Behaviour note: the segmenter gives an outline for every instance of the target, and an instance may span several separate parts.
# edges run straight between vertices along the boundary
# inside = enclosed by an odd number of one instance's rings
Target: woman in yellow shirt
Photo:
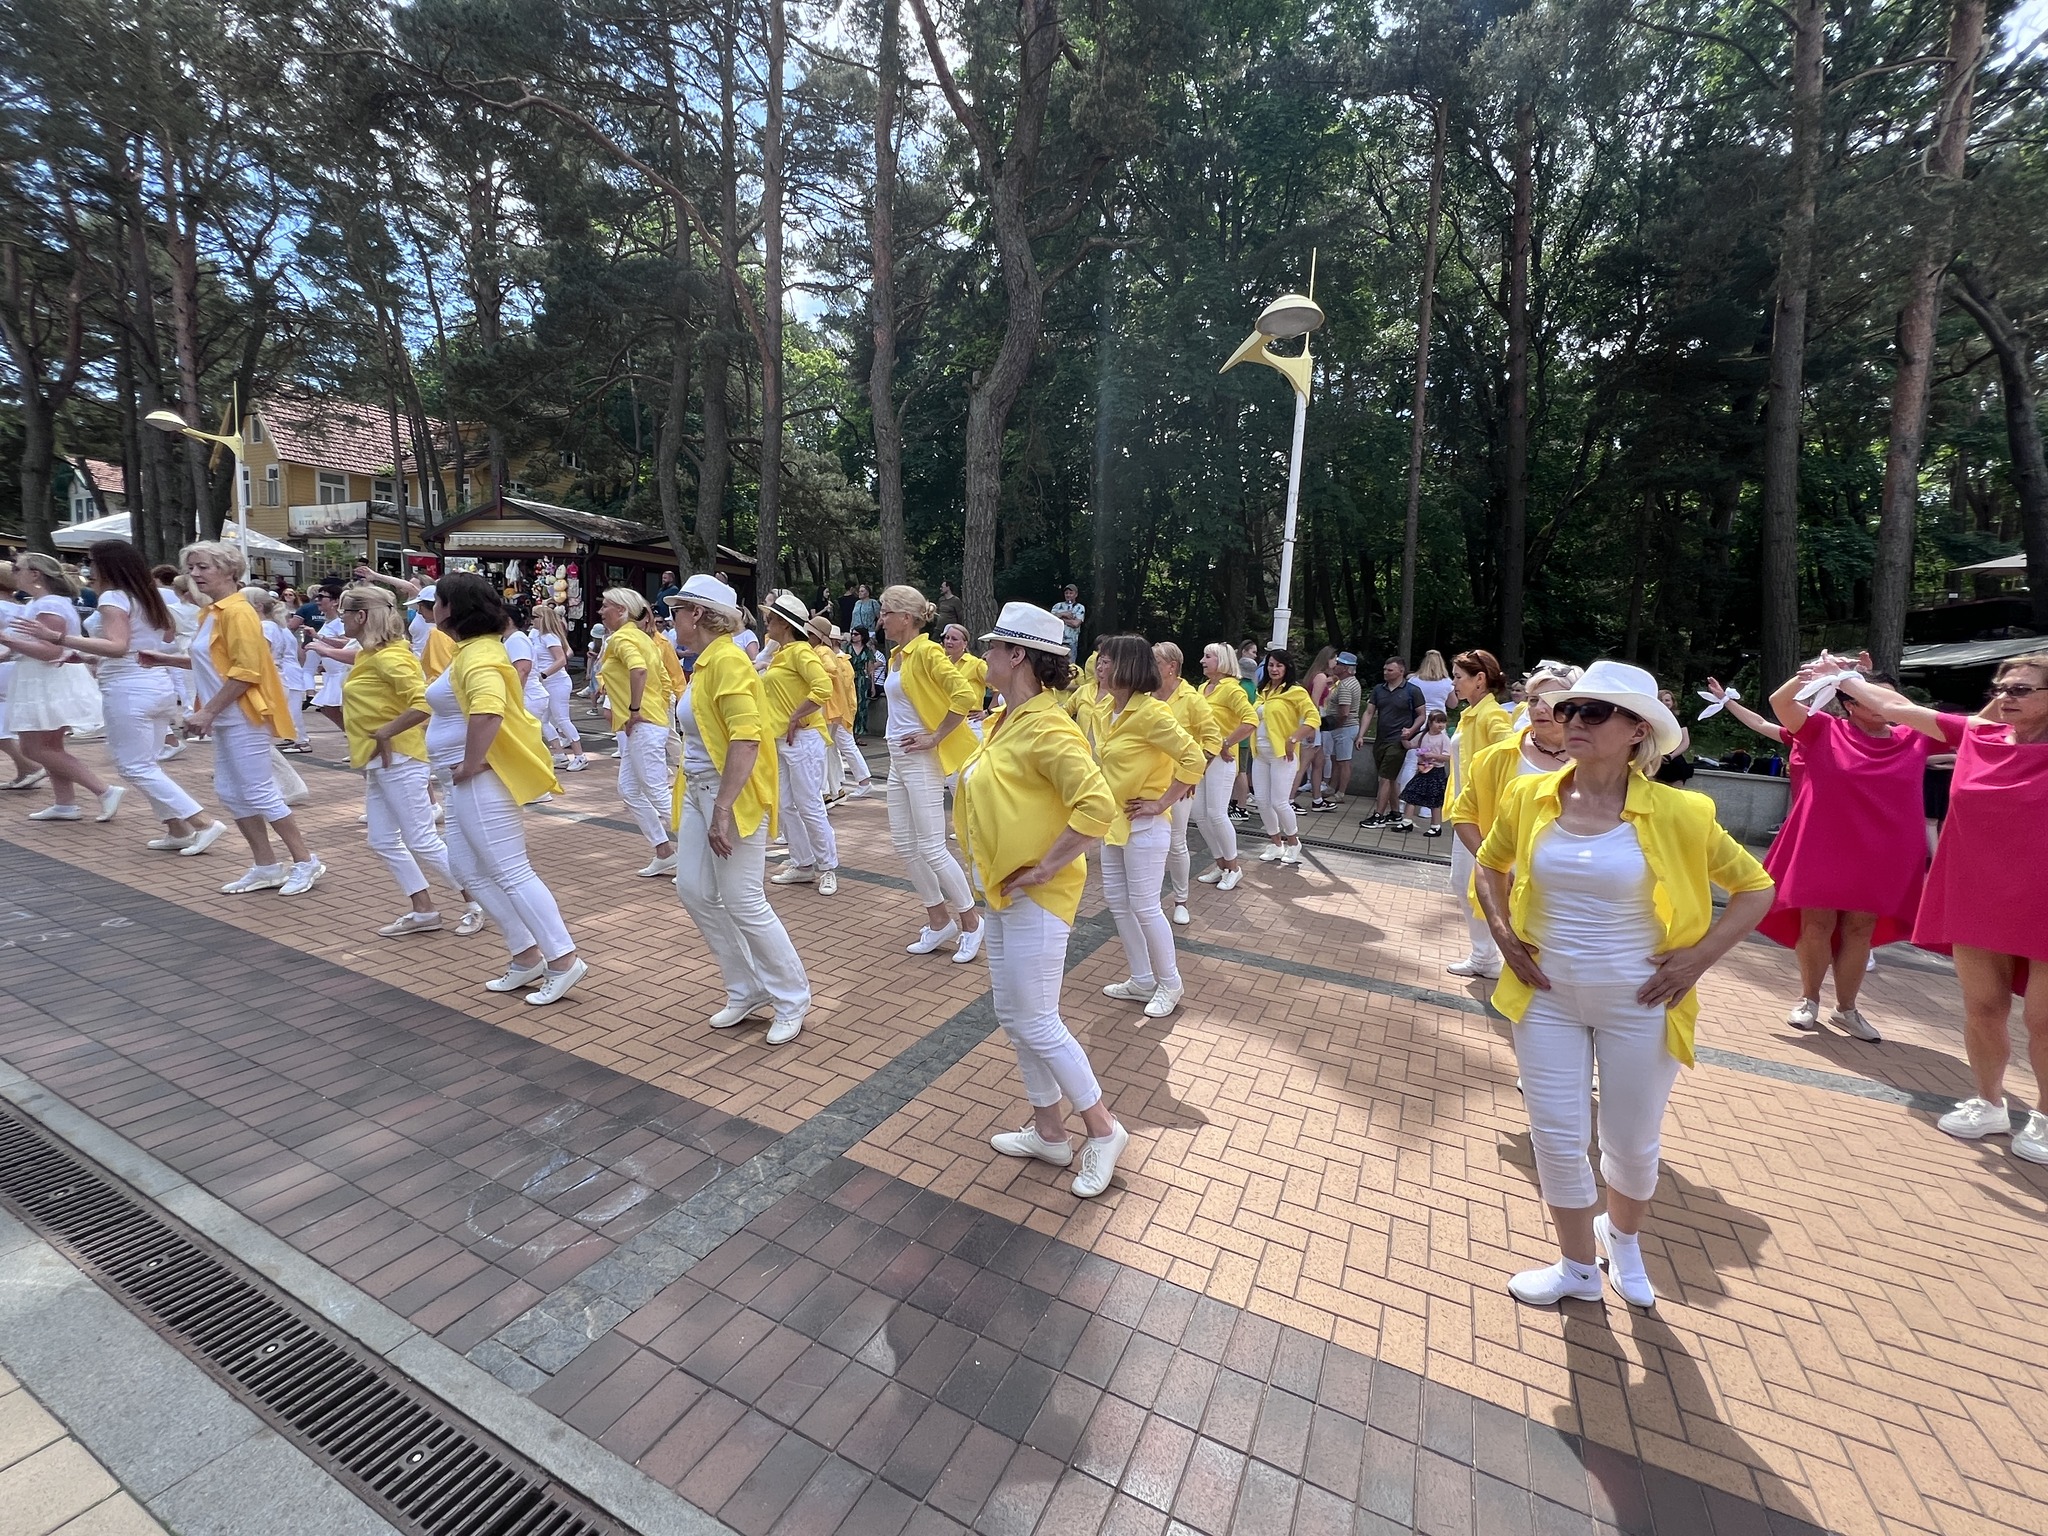
[[[607,634],[599,678],[616,735],[618,759],[618,791],[654,853],[651,862],[636,872],[645,879],[675,874],[676,860],[668,819],[671,780],[667,757],[669,714],[668,685],[658,652],[659,644],[638,623],[649,612],[645,596],[626,587],[605,590],[599,609]]]
[[[789,863],[769,881],[778,885],[815,884],[820,895],[833,895],[837,889],[837,843],[825,810],[826,708],[832,697],[831,677],[807,638],[810,615],[801,598],[791,591],[779,592],[765,610],[767,631],[776,648],[761,678],[768,707],[768,728],[777,758],[784,834],[788,841]]]
[[[1218,744],[1195,795],[1194,815],[1215,858],[1215,866],[1198,877],[1200,883],[1216,885],[1221,892],[1233,889],[1244,879],[1235,831],[1231,824],[1230,801],[1237,777],[1240,745],[1254,734],[1259,722],[1241,678],[1237,655],[1227,643],[1217,642],[1205,647],[1202,657],[1205,682],[1199,692],[1218,729]]]
[[[1173,710],[1154,695],[1161,683],[1153,648],[1141,635],[1105,636],[1098,649],[1102,697],[1096,709],[1094,751],[1118,808],[1102,852],[1102,887],[1126,953],[1130,976],[1103,988],[1105,996],[1144,1003],[1147,1017],[1165,1017],[1179,1005],[1183,992],[1171,926],[1161,908],[1161,893],[1172,836],[1170,811],[1202,778],[1207,758],[1176,718]]]
[[[852,660],[840,648],[841,636],[827,613],[814,614],[807,628],[813,647],[832,679],[833,697],[825,712],[830,736],[827,753],[829,801],[835,801],[845,795],[840,786],[849,774],[856,782],[849,798],[866,799],[873,791],[872,772],[859,749],[852,727],[862,708]]]
[[[1699,977],[1760,923],[1771,904],[1772,880],[1718,824],[1709,798],[1654,782],[1655,767],[1682,742],[1681,728],[1643,669],[1603,660],[1548,700],[1564,728],[1569,765],[1558,772],[1513,779],[1478,855],[1480,898],[1508,968],[1494,994],[1494,1006],[1511,1021],[1541,1192],[1560,1240],[1559,1262],[1513,1276],[1509,1291],[1532,1306],[1601,1296],[1600,1255],[1617,1292],[1633,1306],[1655,1305],[1637,1237],[1657,1186],[1663,1114],[1680,1066],[1693,1063]],[[1599,1076],[1599,1132],[1608,1209],[1597,1214],[1598,1194],[1589,1160],[1594,1062]],[[1712,885],[1731,893],[1723,916],[1713,919]]]
[[[1267,652],[1254,705],[1260,726],[1253,739],[1252,784],[1269,844],[1260,861],[1299,865],[1301,856],[1292,792],[1302,748],[1313,739],[1320,725],[1320,714],[1309,694],[1297,683],[1293,657],[1281,649]]]
[[[753,663],[732,639],[744,618],[734,589],[709,574],[691,575],[669,601],[679,639],[698,654],[690,686],[677,704],[676,719],[684,744],[682,769],[674,795],[680,847],[676,891],[721,969],[727,1003],[707,1020],[712,1029],[732,1028],[764,1010],[773,1011],[766,1042],[778,1045],[797,1038],[811,1001],[809,984],[796,950],[765,894],[766,845],[774,830],[778,775],[766,691]]]
[[[1176,720],[1203,752],[1204,775],[1190,794],[1176,801],[1171,809],[1171,833],[1166,872],[1173,896],[1171,919],[1175,925],[1186,925],[1190,920],[1187,904],[1190,892],[1191,858],[1187,831],[1207,776],[1207,767],[1219,749],[1222,734],[1214,715],[1199,693],[1183,677],[1183,656],[1174,642],[1159,642],[1152,647],[1161,682],[1153,695],[1166,704]]]
[[[882,626],[891,646],[885,688],[887,703],[886,732],[892,767],[886,802],[892,839],[925,910],[925,926],[906,952],[926,955],[957,939],[954,962],[972,962],[982,946],[981,921],[962,869],[947,848],[944,811],[945,781],[959,770],[976,746],[973,732],[961,728],[968,715],[981,707],[981,696],[925,631],[937,610],[912,586],[892,585],[880,597]]]
[[[443,921],[430,896],[429,873],[451,888],[461,890],[450,866],[447,847],[435,823],[423,723],[430,717],[425,678],[392,594],[381,588],[360,584],[343,592],[337,613],[347,640],[355,647],[341,681],[342,713],[352,766],[364,772],[368,848],[385,864],[411,909],[377,931],[394,938],[440,930]],[[461,891],[466,907],[455,931],[466,936],[480,931],[486,919],[482,906]]]
[[[954,819],[977,890],[986,901],[991,996],[997,1020],[1013,1044],[1032,1114],[1031,1124],[991,1138],[996,1152],[1065,1168],[1075,1159],[1061,1103],[1071,1101],[1087,1133],[1071,1192],[1086,1199],[1105,1191],[1129,1136],[1110,1113],[1086,1053],[1060,1017],[1059,1001],[1070,934],[1086,880],[1086,853],[1099,844],[1118,816],[1110,787],[1058,697],[1074,673],[1061,621],[1042,608],[1012,601],[984,640],[989,680],[1005,704],[987,719],[983,746],[962,769]]]
[[[969,650],[969,634],[964,624],[953,623],[946,626],[941,636],[941,646],[956,668],[967,680],[978,703],[966,716],[969,728],[979,739],[987,701],[988,679],[986,661]]]
[[[450,783],[447,838],[450,866],[504,935],[510,961],[504,975],[485,984],[487,990],[504,993],[534,987],[524,1001],[543,1007],[557,1002],[588,973],[551,892],[534,869],[526,845],[522,807],[560,789],[537,721],[523,705],[523,687],[501,641],[508,616],[499,590],[479,574],[458,572],[437,581],[433,619],[455,646],[448,668],[424,690],[430,712],[424,743],[430,764],[448,771]],[[371,733],[387,742],[418,722],[414,710]]]
[[[1451,805],[1461,804],[1464,787],[1470,783],[1480,753],[1510,737],[1515,729],[1500,701],[1508,688],[1501,665],[1491,652],[1475,649],[1457,654],[1451,668],[1454,694],[1464,707],[1457,719],[1450,789]],[[1467,912],[1468,952],[1465,958],[1447,968],[1453,975],[1499,977],[1501,958],[1477,904],[1474,854],[1477,846],[1465,843],[1463,833],[1453,832],[1450,886],[1454,892],[1470,892]],[[1446,824],[1456,819],[1447,811]]]

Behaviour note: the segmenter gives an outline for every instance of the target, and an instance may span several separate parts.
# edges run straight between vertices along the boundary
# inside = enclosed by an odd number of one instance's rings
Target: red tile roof
[[[126,496],[125,472],[122,466],[105,460],[87,459],[83,463],[91,476],[95,488],[103,495]]]
[[[388,412],[346,401],[287,396],[261,402],[253,411],[281,461],[367,476],[390,476],[392,427]],[[401,460],[409,474],[415,462],[405,423],[399,423]],[[436,427],[436,445],[447,455],[446,428]]]

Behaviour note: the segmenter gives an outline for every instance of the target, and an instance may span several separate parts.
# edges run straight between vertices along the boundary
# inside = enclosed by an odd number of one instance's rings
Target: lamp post
[[[1310,396],[1312,363],[1307,337],[1324,323],[1325,315],[1310,295],[1287,292],[1264,308],[1253,332],[1221,368],[1224,373],[1244,361],[1260,362],[1284,374],[1295,391],[1296,403],[1286,500],[1281,561],[1271,647],[1282,650],[1287,644],[1291,618],[1290,597],[1306,414]],[[1296,356],[1282,356],[1271,349],[1272,340],[1303,337],[1302,351]],[[1314,256],[1312,252],[1309,288],[1312,295],[1314,276]]]
[[[208,433],[190,425],[175,412],[164,410],[149,412],[144,419],[148,424],[162,430],[226,447],[235,461],[235,474],[237,525],[237,543],[246,562],[250,559],[248,544],[248,489],[243,456],[244,444],[239,429],[238,397],[234,409],[234,431],[223,434]]]

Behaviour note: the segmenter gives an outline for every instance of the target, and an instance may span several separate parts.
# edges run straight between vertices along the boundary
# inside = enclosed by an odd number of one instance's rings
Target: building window
[[[396,502],[396,493],[394,481],[388,478],[378,478],[373,481],[373,501],[395,506]]]
[[[75,477],[72,481],[69,500],[68,521],[74,524],[90,520],[98,515],[90,487],[83,481]]]
[[[378,540],[375,545],[375,565],[377,569],[388,574],[402,574],[402,551],[400,545],[392,541]]]
[[[322,505],[331,505],[345,502],[349,499],[348,490],[348,479],[345,473],[318,471],[316,479],[316,503]]]
[[[281,480],[280,465],[273,463],[266,466],[260,505],[274,507],[281,505]]]
[[[247,438],[250,443],[262,443],[264,439],[264,433],[260,417],[253,414],[248,418]]]

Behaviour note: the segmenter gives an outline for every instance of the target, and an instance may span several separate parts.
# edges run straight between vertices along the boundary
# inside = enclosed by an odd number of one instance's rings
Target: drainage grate
[[[420,1536],[615,1536],[619,1527],[487,1435],[258,1279],[27,1123],[0,1105],[0,1200],[235,1395],[399,1529]]]

